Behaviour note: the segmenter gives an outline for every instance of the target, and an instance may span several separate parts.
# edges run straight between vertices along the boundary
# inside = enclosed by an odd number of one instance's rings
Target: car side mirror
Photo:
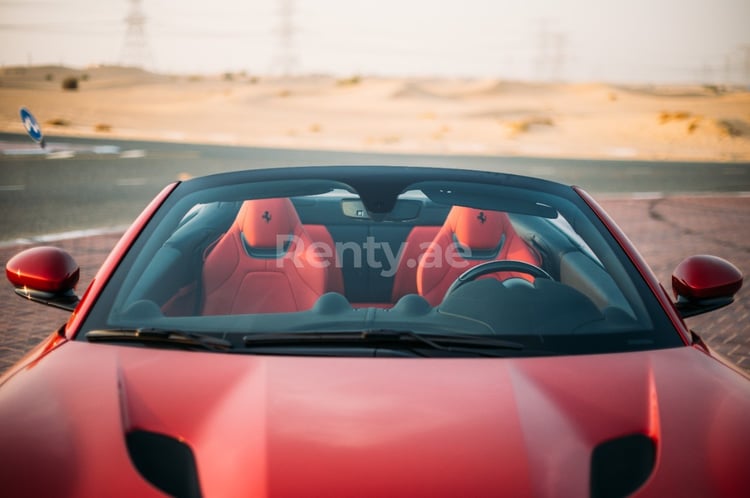
[[[696,255],[683,260],[676,268],[672,275],[672,287],[676,300],[676,306],[683,318],[694,316],[721,308],[732,303],[735,295],[742,286],[743,276],[739,269],[729,262],[719,257],[707,255]]]
[[[80,273],[78,263],[65,251],[55,247],[42,246],[24,250],[10,259],[6,265],[6,277],[15,288],[16,294],[30,300],[69,311],[74,311],[80,299],[73,291],[78,282]]]

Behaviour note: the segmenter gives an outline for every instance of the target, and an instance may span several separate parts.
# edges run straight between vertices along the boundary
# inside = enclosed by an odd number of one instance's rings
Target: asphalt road
[[[96,228],[121,227],[129,224],[164,185],[186,176],[197,176],[235,170],[268,167],[334,164],[373,164],[439,166],[491,170],[530,175],[582,186],[596,196],[626,193],[644,193],[750,192],[750,163],[709,163],[575,160],[504,157],[385,154],[215,146],[207,145],[47,137],[47,152],[43,153],[27,136],[0,133],[0,243],[38,235]]]

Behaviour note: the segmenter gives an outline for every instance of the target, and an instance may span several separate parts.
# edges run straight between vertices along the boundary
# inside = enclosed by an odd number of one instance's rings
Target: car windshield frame
[[[180,183],[139,234],[113,274],[74,338],[84,341],[87,331],[113,329],[162,329],[191,333],[214,334],[241,346],[241,338],[251,332],[276,333],[330,333],[360,330],[395,330],[446,336],[486,335],[532,345],[536,349],[552,344],[558,354],[587,354],[676,347],[683,344],[677,330],[626,253],[574,189],[554,182],[513,175],[426,168],[362,167],[313,167],[220,174]],[[604,323],[618,324],[609,328],[577,327],[556,332],[547,320],[518,331],[539,314],[526,314],[507,329],[493,325],[498,321],[487,313],[496,306],[484,295],[501,296],[528,294],[533,299],[547,296],[561,317],[565,306],[583,309],[587,304],[550,283],[533,286],[551,290],[535,294],[525,289],[510,291],[492,288],[483,278],[465,286],[437,306],[428,306],[410,295],[386,307],[378,305],[356,307],[345,298],[324,294],[311,308],[293,312],[171,316],[163,316],[158,305],[145,304],[134,298],[145,287],[158,285],[147,276],[160,250],[181,236],[180,229],[194,237],[188,229],[192,219],[210,209],[235,213],[246,199],[289,197],[296,201],[295,207],[324,197],[335,201],[352,200],[358,202],[350,223],[392,227],[409,221],[408,211],[399,212],[402,201],[429,203],[431,208],[449,210],[453,205],[506,212],[520,231],[549,224],[558,238],[576,248],[574,263],[611,277],[616,288],[617,313],[602,310]],[[206,232],[200,247],[205,250],[235,219],[222,213],[217,232]],[[543,250],[545,241],[536,241]],[[634,320],[620,318],[625,314]]]

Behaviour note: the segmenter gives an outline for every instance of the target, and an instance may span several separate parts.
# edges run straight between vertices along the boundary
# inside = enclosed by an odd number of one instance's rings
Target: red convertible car
[[[688,257],[674,270],[670,294],[659,283],[631,243],[586,191],[534,178],[487,172],[427,168],[338,166],[259,170],[220,174],[168,185],[122,237],[82,297],[75,293],[79,267],[70,255],[51,246],[28,249],[7,262],[6,275],[22,297],[72,311],[68,321],[0,379],[0,491],[7,497],[306,497],[482,497],[750,497],[750,380],[715,356],[682,319],[729,305],[742,284],[742,274],[727,261],[704,255]]]

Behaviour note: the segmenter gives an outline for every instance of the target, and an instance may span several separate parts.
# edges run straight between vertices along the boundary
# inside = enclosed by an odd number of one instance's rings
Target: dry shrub
[[[722,135],[730,137],[740,137],[749,133],[750,133],[750,125],[744,121],[738,120],[717,120],[717,125],[722,134]]]
[[[361,83],[362,79],[359,75],[355,75],[348,78],[344,78],[337,80],[337,85],[340,86],[353,86],[357,85]]]
[[[100,123],[95,125],[94,130],[97,132],[107,133],[112,131],[112,126],[108,124],[102,123]]]
[[[435,131],[431,134],[431,137],[435,140],[440,140],[444,139],[447,134],[451,132],[451,127],[447,125],[442,125]]]
[[[73,76],[69,76],[64,78],[61,85],[62,89],[68,91],[74,91],[78,90],[79,84],[79,79]]]
[[[718,95],[722,93],[722,88],[716,85],[706,84],[707,85],[703,85],[703,88],[709,92],[715,95]]]
[[[70,121],[63,118],[55,118],[49,120],[45,122],[45,124],[53,126],[64,127],[68,126],[72,123]]]
[[[685,111],[678,111],[674,112],[662,111],[659,115],[659,124],[665,124],[672,121],[682,121],[690,118],[693,115],[689,112]]]
[[[548,117],[532,117],[530,118],[503,123],[507,129],[510,136],[514,136],[531,131],[532,127],[537,126],[551,127],[555,125],[552,119]]]
[[[317,123],[313,123],[309,128],[310,132],[314,133],[318,133],[322,131],[322,129],[321,125]]]
[[[283,98],[285,98],[291,96],[292,92],[290,90],[286,89],[282,89],[277,92],[277,96]]]

